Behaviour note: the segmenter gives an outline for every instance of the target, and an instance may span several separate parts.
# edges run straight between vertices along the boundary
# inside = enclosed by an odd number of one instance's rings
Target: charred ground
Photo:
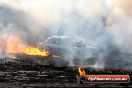
[[[76,67],[57,67],[50,65],[52,66],[45,65],[41,65],[22,62],[17,61],[4,61],[4,60],[0,62],[0,87],[2,87],[7,88],[5,87],[17,88],[26,87],[24,88],[35,87],[123,87],[125,86],[132,87],[132,80],[130,83],[126,84],[86,84],[80,85],[82,84],[77,84],[76,79]],[[115,69],[117,70],[109,69],[97,69],[90,67],[85,69],[88,75],[89,74],[129,74],[131,77],[132,73],[132,72],[128,70],[123,70]]]

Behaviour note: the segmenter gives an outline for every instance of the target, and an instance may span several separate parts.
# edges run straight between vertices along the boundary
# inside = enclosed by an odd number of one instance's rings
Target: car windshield
[[[69,37],[51,37],[47,39],[46,42],[47,44],[51,44],[62,45],[73,45],[74,43],[73,39],[72,39]]]

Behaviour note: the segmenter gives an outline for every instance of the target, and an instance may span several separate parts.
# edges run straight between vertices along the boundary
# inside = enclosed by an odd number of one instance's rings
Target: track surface
[[[39,88],[48,87],[116,87],[123,87],[127,86],[128,87],[132,87],[132,82],[131,82],[127,84],[82,84],[84,85],[78,84],[76,82],[76,76],[75,67],[60,67],[48,66],[33,64],[18,63],[14,62],[4,62],[0,63],[0,88],[2,87],[5,88],[30,88],[34,87],[36,88],[41,87]],[[107,70],[97,70],[89,68],[87,71],[90,74],[124,74],[129,74],[131,77],[132,73],[132,72],[127,71],[115,70],[105,69]]]

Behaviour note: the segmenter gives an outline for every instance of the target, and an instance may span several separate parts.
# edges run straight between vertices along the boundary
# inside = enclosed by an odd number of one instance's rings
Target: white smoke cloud
[[[103,7],[101,1],[97,0],[75,0],[77,1],[73,0],[60,0],[62,1],[58,0],[34,0],[36,1],[28,0],[11,0],[13,1],[7,0],[2,0],[1,2],[2,4],[6,4],[10,6],[15,9],[19,10],[23,10],[25,12],[29,14],[35,19],[39,21],[43,24],[47,24],[52,22],[56,22],[62,20],[64,21],[64,16],[65,14],[69,14],[74,11],[76,11],[80,13],[80,14],[86,18],[94,20],[92,19],[95,18],[99,18],[102,13]]]
[[[114,44],[124,52],[128,52],[131,53],[132,51],[131,43],[132,45],[131,37],[132,33],[131,29],[132,9],[131,11],[132,1],[130,0],[33,0],[1,0],[0,3],[0,7],[5,6],[6,6],[12,10],[12,12],[5,12],[3,13],[1,8],[0,9],[1,13],[0,17],[3,21],[0,22],[0,26],[2,30],[5,29],[4,31],[8,31],[13,29],[12,27],[8,29],[4,26],[4,21],[8,23],[8,27],[10,27],[9,25],[14,25],[15,30],[19,30],[19,34],[25,39],[33,41],[31,43],[34,41],[36,42],[35,39],[31,40],[31,36],[30,38],[26,36],[23,37],[24,33],[21,33],[23,29],[31,33],[32,36],[38,37],[37,42],[43,40],[45,36],[57,34],[58,30],[63,28],[65,33],[79,38],[85,40],[86,42],[96,46],[99,47],[99,51],[102,48],[106,52],[104,52],[99,55],[101,59],[99,59],[95,65],[100,64],[105,65],[105,59],[111,50],[110,51],[108,47],[112,45],[110,43]],[[10,13],[15,13],[11,17]],[[12,22],[8,22],[8,20],[13,20]],[[8,11],[9,10],[2,10],[4,11]],[[9,17],[8,15],[6,13],[9,13]],[[5,17],[3,14],[7,15]],[[14,32],[12,33],[16,32],[18,31],[12,31]],[[115,41],[111,40],[111,36],[113,40]],[[15,26],[18,25],[20,26]]]

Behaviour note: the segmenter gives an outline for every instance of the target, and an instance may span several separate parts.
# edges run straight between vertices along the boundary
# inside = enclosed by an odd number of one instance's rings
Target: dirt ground
[[[132,87],[132,80],[130,83],[126,84],[103,84],[95,84],[91,83],[87,84],[82,84],[82,85],[77,83],[76,80],[76,74],[75,67],[60,67],[50,66],[34,64],[21,63],[11,62],[1,62],[0,65],[0,88],[33,88],[40,87],[38,88],[49,87],[116,87]],[[130,74],[128,75],[132,76],[132,72],[125,70],[126,71],[118,70],[112,70],[108,69],[102,70],[89,69],[91,68],[87,69],[87,72],[91,74]]]

